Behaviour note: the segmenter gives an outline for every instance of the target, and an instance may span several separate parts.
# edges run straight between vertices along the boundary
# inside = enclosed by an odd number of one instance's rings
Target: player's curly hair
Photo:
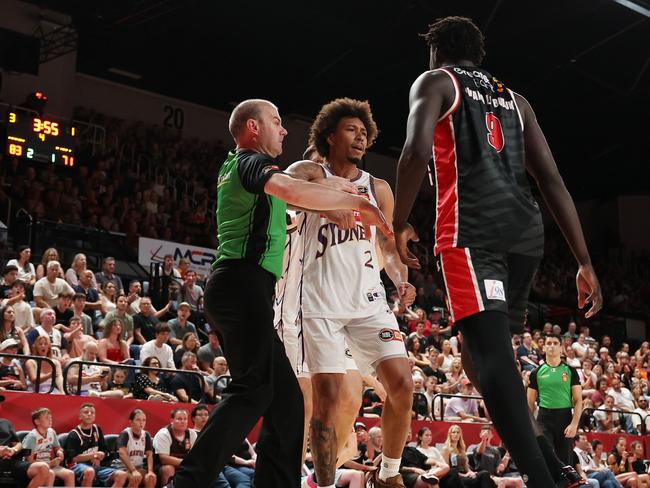
[[[428,32],[420,35],[427,43],[431,47],[437,49],[439,56],[443,59],[450,62],[462,60],[467,60],[480,65],[485,55],[484,42],[484,38],[483,34],[473,21],[468,17],[450,16],[443,18],[437,19],[434,23],[430,24]]]
[[[329,146],[327,139],[336,129],[338,124],[343,117],[355,117],[360,119],[366,128],[367,134],[367,148],[371,147],[375,141],[378,134],[378,129],[372,115],[370,104],[366,101],[361,101],[345,97],[336,99],[323,106],[314,121],[310,129],[309,138],[309,146],[313,145],[321,156],[328,157],[329,153]]]

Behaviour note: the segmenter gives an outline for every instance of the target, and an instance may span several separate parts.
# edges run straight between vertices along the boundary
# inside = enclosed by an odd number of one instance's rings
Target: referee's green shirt
[[[573,408],[572,394],[571,390],[573,385],[580,385],[579,377],[577,371],[572,367],[562,362],[554,367],[545,363],[531,372],[529,387],[537,391],[539,396],[539,407],[547,409],[568,409]]]
[[[264,185],[273,174],[281,172],[277,164],[270,156],[250,150],[240,150],[235,152],[230,152],[219,172],[217,191],[217,207],[216,214],[218,239],[219,243],[213,268],[218,264],[229,259],[242,259],[254,262],[277,277],[281,276],[286,233],[286,202],[264,192]]]

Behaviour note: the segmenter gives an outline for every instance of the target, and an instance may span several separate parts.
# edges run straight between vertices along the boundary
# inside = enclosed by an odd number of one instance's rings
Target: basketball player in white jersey
[[[386,271],[397,288],[402,303],[411,304],[415,297],[415,288],[407,282],[407,268],[400,262],[393,239],[383,239],[374,228],[365,229],[352,213],[344,214],[335,224],[330,217],[308,212],[305,216],[302,301],[301,307],[306,359],[311,375],[314,402],[310,436],[310,443],[319,487],[333,488],[338,436],[336,421],[340,398],[339,393],[345,378],[345,345],[346,341],[358,365],[363,368],[367,365],[376,372],[388,395],[383,410],[384,451],[380,471],[375,473],[374,482],[377,488],[405,486],[398,473],[404,439],[410,426],[413,384],[404,345],[395,317],[388,306],[380,277],[380,265],[375,243],[377,239],[385,261]],[[322,108],[311,129],[310,140],[325,161],[324,165],[303,161],[295,164],[286,171],[295,176],[298,172],[308,180],[338,176],[353,182],[358,191],[392,216],[393,198],[389,185],[357,167],[370,144],[374,142],[377,132],[368,103],[345,98],[335,100]]]

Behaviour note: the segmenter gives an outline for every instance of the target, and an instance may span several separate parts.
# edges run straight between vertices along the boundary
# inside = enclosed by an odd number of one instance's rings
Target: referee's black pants
[[[572,421],[572,409],[568,408],[556,409],[549,409],[540,407],[537,418],[540,429],[544,435],[552,445],[557,456],[566,465],[571,464],[572,439],[565,436],[564,432],[566,428]]]
[[[175,486],[181,488],[208,487],[212,485],[220,472],[262,415],[264,419],[257,444],[258,454],[254,480],[256,488],[299,488],[304,420],[303,398],[297,380],[273,325],[273,297],[275,277],[259,266],[242,260],[231,260],[220,263],[210,277],[204,295],[205,311],[209,321],[222,334],[224,351],[232,377],[226,398],[213,409],[208,421],[174,478]]]

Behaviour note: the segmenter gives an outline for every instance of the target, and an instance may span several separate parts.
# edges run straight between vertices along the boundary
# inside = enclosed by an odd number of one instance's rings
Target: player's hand
[[[416,256],[412,254],[408,247],[408,241],[418,242],[419,238],[411,225],[406,223],[395,230],[395,238],[396,246],[401,262],[411,268],[420,269],[421,266]]]
[[[350,210],[331,210],[322,212],[322,214],[326,216],[327,219],[333,223],[340,229],[346,230],[347,229],[352,229],[356,227],[356,221],[354,211]]]
[[[568,438],[575,438],[577,431],[577,426],[572,423],[565,428],[564,433],[565,437]]]
[[[331,188],[353,194],[359,194],[358,187],[347,179],[336,176],[329,176],[331,177],[315,179],[311,182],[315,183],[320,184]]]
[[[411,284],[407,282],[401,282],[397,287],[398,296],[401,303],[405,306],[409,306],[414,303],[417,293],[416,288]]]
[[[370,226],[374,226],[387,237],[393,239],[393,232],[381,210],[367,199],[362,197],[357,197],[360,202],[358,210],[361,220],[363,224],[366,236],[370,237],[371,233]]]
[[[601,310],[603,301],[602,294],[599,282],[592,265],[580,265],[576,277],[576,284],[578,295],[578,305],[581,310],[586,304],[591,303],[591,307],[585,314],[585,318],[590,318]]]

